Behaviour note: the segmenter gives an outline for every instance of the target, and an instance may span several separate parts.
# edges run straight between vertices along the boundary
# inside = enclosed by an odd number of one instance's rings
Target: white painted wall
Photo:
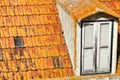
[[[76,63],[77,67],[76,65],[75,75],[78,76],[80,75],[80,59],[81,53],[80,55],[81,51],[81,29],[79,24],[77,24],[76,31],[76,43],[77,41],[76,50],[76,61],[77,65]]]
[[[113,52],[112,56],[112,60],[113,58],[112,63],[112,73],[113,75],[116,71],[116,67],[117,61],[116,63],[117,59],[116,61],[117,57],[117,46],[118,34],[118,23],[115,19],[114,23],[113,34],[113,49],[112,54]]]
[[[59,11],[59,16],[61,21],[62,29],[64,33],[65,39],[68,49],[70,56],[73,67],[74,70],[74,36],[75,34],[74,25],[73,21],[74,22],[71,16],[66,13],[64,9],[60,6],[61,5],[57,3],[56,6],[57,4],[58,13]]]

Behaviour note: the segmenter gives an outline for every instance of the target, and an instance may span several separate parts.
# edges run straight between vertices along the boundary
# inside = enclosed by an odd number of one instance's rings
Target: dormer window
[[[24,47],[23,40],[23,38],[21,37],[14,37],[14,43],[16,48],[20,47]]]
[[[98,21],[92,22],[86,21],[88,22],[82,22],[82,33],[81,31],[82,37],[82,44],[81,51],[82,49],[81,53],[82,51],[81,64],[82,65],[81,68],[82,72],[80,73],[84,74],[88,74],[103,73],[109,73],[111,72],[111,68],[112,58],[111,59],[112,53],[111,49],[112,43],[111,44],[112,38],[112,27],[113,21]]]

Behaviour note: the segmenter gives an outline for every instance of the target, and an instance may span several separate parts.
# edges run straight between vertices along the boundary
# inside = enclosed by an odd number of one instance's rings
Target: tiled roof
[[[77,20],[80,19],[82,19],[92,15],[100,12],[104,12],[105,13],[113,16],[117,18],[120,18],[120,16],[118,15],[113,11],[102,4],[97,0],[57,0],[58,3],[61,4],[64,9],[71,15],[72,15],[73,18]]]
[[[0,53],[0,80],[33,80],[31,79],[38,80],[44,78],[51,78],[68,76],[72,76],[73,74],[72,67],[66,44],[65,43],[64,38],[59,19],[57,10],[55,4],[55,0],[0,0]],[[16,48],[14,42],[14,37],[15,37],[18,36],[23,37],[24,47],[20,48]]]
[[[118,0],[98,0],[105,5],[109,8],[110,8],[114,11],[120,16],[120,1]],[[120,26],[119,28],[119,33],[120,31]],[[119,23],[120,25],[120,22]]]

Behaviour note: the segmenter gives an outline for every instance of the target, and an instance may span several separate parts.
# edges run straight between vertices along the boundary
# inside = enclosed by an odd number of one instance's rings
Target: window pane
[[[83,59],[83,73],[87,73],[85,72],[90,73],[91,73],[95,72],[94,63],[95,63],[94,60],[94,56],[93,49],[86,49],[84,50]]]
[[[99,57],[98,62],[98,71],[107,72],[109,72],[110,66],[110,55],[109,48],[100,48],[100,53],[97,55],[99,56],[98,59]]]
[[[93,31],[94,27],[93,29],[93,24],[85,24],[84,27],[85,27],[84,32],[84,38],[85,36],[84,40],[85,38],[85,44],[84,42],[85,46],[85,47],[89,47],[93,46]]]
[[[109,32],[110,34],[109,29],[110,28],[109,23],[104,23],[100,24],[100,46],[109,45]]]

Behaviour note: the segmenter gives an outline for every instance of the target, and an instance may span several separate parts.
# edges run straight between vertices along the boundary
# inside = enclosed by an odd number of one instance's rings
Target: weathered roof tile
[[[9,28],[8,27],[4,27],[4,31],[3,29],[4,33],[3,32],[4,36],[5,37],[9,37],[10,36],[9,32]]]
[[[17,36],[17,31],[16,27],[10,27],[8,28],[10,36],[10,37]]]
[[[5,0],[1,0],[1,2],[0,0],[1,6],[9,5],[9,1]]]
[[[18,5],[18,0],[9,0],[9,3],[13,5]]]
[[[5,79],[12,80],[10,79],[19,80],[30,80],[34,79],[36,80],[44,78],[53,78],[61,76],[64,76],[64,74],[59,75],[61,74],[59,73],[67,67],[63,67],[61,60],[65,55],[68,56],[68,54],[66,51],[67,48],[63,49],[65,51],[60,51],[62,46],[61,45],[65,44],[62,31],[60,24],[60,21],[58,15],[57,9],[55,4],[55,0],[8,0],[4,0],[0,1],[0,48],[2,48],[1,52],[3,53],[2,58],[0,56],[0,70],[3,74],[0,78]],[[14,38],[16,37],[22,37],[23,39],[24,47],[20,48],[16,48],[14,42]],[[55,67],[53,61],[53,57],[59,57],[56,59],[60,58],[57,63],[59,62],[61,63],[56,65],[58,66],[62,66],[59,70],[60,67]]]
[[[55,34],[54,28],[53,25],[47,25],[43,26],[45,27],[45,34]]]
[[[68,54],[68,51],[66,46],[64,45],[59,45],[59,51],[61,56],[64,56]]]
[[[6,16],[7,12],[7,11],[6,7],[0,7],[0,15],[2,16]]]
[[[10,6],[6,8],[7,10],[7,15],[14,15],[15,14],[14,11],[14,6]]]
[[[21,5],[26,5],[27,4],[27,0],[18,0],[18,4]]]
[[[67,56],[64,57],[62,57],[62,62],[64,67],[72,67],[72,65],[68,63],[71,62],[69,57]]]
[[[25,58],[30,58],[29,48],[25,48],[25,50],[23,51]]]
[[[19,16],[13,16],[12,18],[12,22],[13,26],[17,26],[20,25],[20,20]]]
[[[55,33],[58,34],[62,33],[62,29],[60,24],[55,24],[53,25],[54,27]]]
[[[23,25],[28,25],[29,24],[28,20],[29,20],[28,16],[19,16],[20,20],[20,24]]]
[[[40,10],[36,8],[38,8],[37,4],[36,6],[31,7],[31,10],[32,14],[40,14],[39,11]]]
[[[0,26],[3,26],[3,18],[4,17],[0,16]]]
[[[47,51],[47,47],[42,47],[40,48],[41,52],[41,54],[40,52],[41,57],[47,57],[48,55]]]
[[[69,0],[70,1],[66,0],[62,1],[64,0],[57,0],[57,2],[61,4],[63,7],[68,13],[69,14],[75,19],[78,20],[78,19],[82,19],[94,14],[99,12],[103,12],[107,14],[111,15],[117,18],[120,18],[120,16],[118,15],[113,11],[109,8],[100,3],[98,0],[88,0],[90,1],[84,0],[77,0],[75,1]]]
[[[47,61],[47,65],[49,69],[53,69],[54,68],[53,65],[52,57],[50,57],[46,59]]]
[[[38,59],[39,63],[38,61],[39,67],[39,69],[45,69],[45,67],[44,63],[45,65],[44,60],[46,58],[42,58]]]

